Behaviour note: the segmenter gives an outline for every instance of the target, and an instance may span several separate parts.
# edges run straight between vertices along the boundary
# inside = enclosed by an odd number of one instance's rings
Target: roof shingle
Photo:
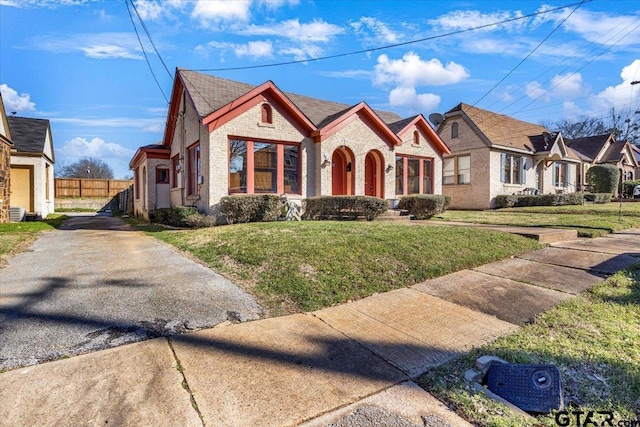
[[[47,131],[49,127],[49,120],[43,119],[8,116],[7,119],[14,146],[13,148],[19,152],[32,153],[44,153],[46,137]]]

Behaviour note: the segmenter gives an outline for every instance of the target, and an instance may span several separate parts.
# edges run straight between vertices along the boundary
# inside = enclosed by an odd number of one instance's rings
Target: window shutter
[[[557,181],[558,163],[555,163],[554,161],[553,166],[552,180],[552,184],[554,187],[558,185]]]
[[[506,155],[505,153],[501,153],[500,156],[501,156],[500,167],[500,180],[501,182],[505,182],[506,180],[505,170],[506,162]]]
[[[525,157],[521,157],[520,160],[520,183],[522,184],[526,184],[526,159]]]

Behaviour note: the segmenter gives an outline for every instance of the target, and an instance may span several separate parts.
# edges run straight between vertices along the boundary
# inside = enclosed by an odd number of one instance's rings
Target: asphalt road
[[[156,337],[209,327],[225,321],[245,321],[260,317],[261,309],[254,299],[231,282],[207,268],[183,256],[167,245],[132,229],[120,219],[105,215],[92,216],[85,214],[66,220],[61,229],[42,234],[29,250],[12,257],[5,268],[0,269],[0,370],[6,370]]]

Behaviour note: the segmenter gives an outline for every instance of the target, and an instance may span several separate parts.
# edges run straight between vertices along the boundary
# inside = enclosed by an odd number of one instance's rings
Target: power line
[[[173,77],[161,56],[152,39],[149,31],[144,21],[141,17],[133,0],[130,0],[131,4],[146,34],[148,39],[161,62],[170,78],[173,80]]]
[[[230,71],[265,68],[303,63],[313,62],[344,57],[394,48],[452,36],[498,25],[516,21],[532,17],[575,6],[579,6],[585,3],[590,2],[594,0],[583,0],[579,2],[554,8],[508,19],[491,23],[438,35],[418,39],[409,41],[361,50],[332,55],[301,60],[295,60],[269,64],[221,68],[215,68],[191,70],[201,72],[224,71]]]
[[[531,51],[513,68],[501,79],[483,95],[471,106],[477,105],[480,102],[487,96],[497,87],[503,82],[530,57],[561,27],[564,23],[582,4],[586,2],[586,0],[578,4],[545,38]]]
[[[151,73],[167,104],[169,104],[169,101],[160,84],[152,68],[149,60],[140,37],[136,26],[134,21],[133,16],[129,7],[129,0],[124,0],[135,32],[138,40],[145,59]]]

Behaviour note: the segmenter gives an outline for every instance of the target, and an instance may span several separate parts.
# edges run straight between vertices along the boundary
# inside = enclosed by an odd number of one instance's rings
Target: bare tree
[[[636,144],[640,143],[640,110],[633,111],[629,110],[621,110],[617,113],[614,107],[610,112],[610,127],[611,131],[616,133],[617,139],[621,141],[629,141],[632,143]]]
[[[113,179],[114,175],[110,166],[102,160],[88,157],[87,158],[83,158],[72,164],[63,167],[56,171],[56,176],[60,177],[79,178]]]
[[[604,134],[609,131],[609,127],[605,124],[603,119],[593,117],[583,116],[576,120],[564,119],[553,122],[549,121],[540,124],[552,132],[560,131],[564,138],[574,139]]]

